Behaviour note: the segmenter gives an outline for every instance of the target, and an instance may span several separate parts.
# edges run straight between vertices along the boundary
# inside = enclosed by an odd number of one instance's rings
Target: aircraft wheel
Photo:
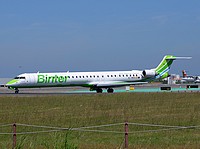
[[[15,94],[18,94],[19,92],[19,90],[17,88],[15,91]]]
[[[97,93],[102,93],[104,91],[100,88],[99,88],[97,89],[96,90]]]
[[[108,93],[113,93],[115,91],[111,88],[110,88],[108,89],[107,90]]]

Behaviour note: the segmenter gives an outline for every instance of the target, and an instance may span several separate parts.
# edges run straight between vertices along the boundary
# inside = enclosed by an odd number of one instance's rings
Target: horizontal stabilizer
[[[172,57],[168,57],[165,59],[170,60],[183,59],[191,59],[193,57],[182,57],[170,56]]]

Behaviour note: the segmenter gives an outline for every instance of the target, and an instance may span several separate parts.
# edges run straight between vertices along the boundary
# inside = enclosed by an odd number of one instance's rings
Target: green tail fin
[[[178,57],[171,55],[166,55],[157,67],[154,69],[156,73],[156,78],[161,78],[163,79],[169,76],[168,71],[170,70],[170,66],[171,66],[174,60],[179,59],[190,59],[193,57]]]
[[[170,71],[170,66],[171,66],[173,62],[177,57],[170,55],[166,55],[160,63],[156,68],[155,70],[157,75],[156,77],[158,78],[162,78],[163,79],[169,76],[168,73],[169,69]]]

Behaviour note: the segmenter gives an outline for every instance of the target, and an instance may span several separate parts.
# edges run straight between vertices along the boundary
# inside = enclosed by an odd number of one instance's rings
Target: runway
[[[20,90],[19,94],[15,94],[14,91],[15,90],[9,90],[8,88],[2,87],[0,89],[0,96],[33,96],[56,95],[61,95],[80,94],[96,94],[96,91],[90,91],[89,88],[77,87],[67,87],[41,88],[34,88],[22,89],[18,89]],[[114,88],[114,93],[153,93],[158,92],[156,93],[163,92],[186,92],[200,92],[200,88],[187,88],[187,85],[172,85],[154,84],[149,84],[145,85],[141,85],[135,86],[133,90],[127,90],[126,87]],[[161,87],[170,87],[170,90],[161,90]],[[107,91],[103,89],[103,93],[107,93]]]

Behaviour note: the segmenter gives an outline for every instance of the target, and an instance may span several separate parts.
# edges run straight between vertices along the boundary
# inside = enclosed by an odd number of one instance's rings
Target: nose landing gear
[[[15,88],[15,94],[18,94],[19,92],[18,88]]]
[[[19,93],[19,89],[17,88],[12,87],[8,87],[8,89],[13,90],[15,90],[15,94],[18,94]]]

